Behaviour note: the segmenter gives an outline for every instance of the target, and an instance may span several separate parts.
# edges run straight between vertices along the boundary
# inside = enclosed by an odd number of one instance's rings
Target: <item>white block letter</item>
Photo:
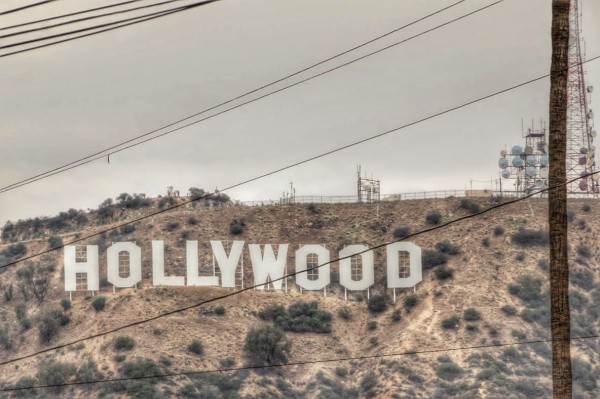
[[[216,259],[217,264],[221,271],[221,283],[222,287],[235,288],[235,273],[239,264],[240,259],[242,255],[243,248],[245,241],[233,241],[232,247],[229,256],[225,252],[225,250],[221,241],[210,241],[213,253]]]
[[[142,278],[141,263],[141,248],[133,243],[131,242],[121,242],[111,245],[107,251],[107,280],[116,287],[126,288],[131,287],[140,282]],[[129,255],[129,277],[121,277],[119,271],[119,256],[121,252],[127,252]]]
[[[161,240],[152,240],[152,259],[153,281],[153,285],[158,286],[162,285],[169,286],[181,286],[185,285],[185,278],[182,276],[164,276],[164,242]]]
[[[99,275],[98,252],[98,246],[94,245],[90,245],[86,246],[86,262],[79,261],[79,263],[76,258],[76,246],[72,245],[68,245],[64,247],[64,267],[65,289],[67,291],[76,291],[77,287],[77,274],[86,274],[87,284],[87,289],[91,291],[95,291],[99,290]]]
[[[325,288],[330,282],[330,255],[329,251],[321,245],[305,245],[296,251],[295,255],[296,259],[296,272],[300,274],[296,274],[296,283],[301,287],[307,290],[319,290]],[[311,263],[311,268],[320,265],[324,265],[314,270],[318,277],[316,280],[310,280],[306,271],[308,266],[307,257],[310,256],[314,258],[316,254],[316,263],[313,259]]]
[[[397,242],[386,246],[387,262],[387,284],[388,288],[410,288],[415,286],[422,281],[422,272],[421,249],[419,246],[409,242]],[[400,277],[400,265],[399,258],[401,254],[407,256],[410,264],[409,267],[409,277]],[[405,264],[402,268],[406,268]]]
[[[199,270],[198,265],[198,241],[191,241],[187,240],[186,243],[186,253],[187,275],[187,286],[218,286],[218,276],[199,276],[198,273]]]
[[[374,284],[374,256],[373,251],[369,250],[367,246],[363,245],[349,245],[340,251],[339,256],[341,258],[351,256],[364,251],[368,251],[361,254],[362,277],[361,280],[352,280],[352,258],[341,259],[339,263],[340,269],[340,284],[350,290],[365,290]]]
[[[261,253],[261,245],[255,244],[249,244],[249,250],[251,259],[255,285],[257,290],[263,290],[270,279],[275,289],[282,290],[283,277],[286,269],[288,244],[280,244],[278,250],[278,254],[276,258],[272,246],[268,244],[264,246],[264,254]]]

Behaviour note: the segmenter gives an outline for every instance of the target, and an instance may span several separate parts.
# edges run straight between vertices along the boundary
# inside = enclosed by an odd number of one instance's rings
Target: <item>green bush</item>
[[[447,255],[438,251],[424,250],[422,253],[422,265],[424,269],[429,269],[434,267],[440,265],[447,263],[449,259]]]
[[[23,376],[16,382],[13,388],[30,388],[37,385],[37,379],[31,376]],[[24,390],[17,390],[13,392],[13,396],[18,398],[21,397],[35,397],[36,395],[35,390],[31,389]]]
[[[436,225],[440,224],[442,220],[442,216],[440,212],[438,211],[433,211],[426,214],[426,222],[429,224]]]
[[[538,265],[543,271],[548,272],[549,270],[549,261],[546,259],[541,259],[538,261]]]
[[[198,219],[192,216],[190,216],[187,220],[187,224],[192,225],[196,225],[198,223]]]
[[[490,242],[489,237],[485,237],[483,238],[482,238],[481,242],[482,246],[487,248],[488,247],[490,246]]]
[[[501,310],[508,316],[512,316],[516,315],[518,311],[517,310],[516,308],[510,305],[505,305],[501,307]]]
[[[40,339],[43,343],[48,343],[54,339],[58,335],[61,326],[65,326],[70,322],[70,318],[68,316],[57,310],[53,310],[51,311],[47,311],[41,314],[39,317],[38,327]]]
[[[107,299],[105,296],[96,296],[92,301],[92,306],[95,310],[97,312],[102,311],[104,310],[106,305]]]
[[[527,337],[525,333],[521,331],[517,330],[512,330],[511,333],[511,335],[515,338],[520,341],[525,340]]]
[[[499,236],[503,235],[505,232],[505,230],[503,226],[497,225],[499,226],[494,227],[493,232],[494,236],[498,237]]]
[[[460,247],[451,243],[447,241],[443,241],[435,244],[435,248],[440,252],[450,255],[457,255],[461,253],[461,251]]]
[[[518,277],[516,282],[508,285],[508,289],[511,294],[519,298],[530,307],[536,307],[542,305],[547,300],[546,296],[542,294],[542,280],[538,278],[528,275]]]
[[[338,310],[338,316],[344,320],[346,320],[347,321],[352,319],[352,313],[349,307],[345,306]]]
[[[114,341],[113,345],[116,350],[119,351],[127,351],[132,350],[135,346],[135,341],[132,337],[128,336],[117,336]]]
[[[130,234],[136,231],[136,230],[135,226],[131,224],[129,224],[122,226],[119,230],[120,234],[123,235]]]
[[[214,313],[219,316],[221,316],[225,315],[226,311],[225,307],[221,305],[218,306],[214,308]]]
[[[512,242],[516,244],[524,247],[539,246],[547,246],[549,243],[549,238],[548,231],[540,231],[522,229],[512,235]]]
[[[51,236],[48,240],[49,247],[52,248],[57,248],[62,246],[63,245],[63,241],[61,237],[57,236]]]
[[[55,361],[41,362],[38,368],[37,377],[41,385],[57,385],[67,383],[76,373],[77,367],[72,363]],[[61,392],[65,388],[61,385],[56,387],[47,388],[50,392],[57,393]]]
[[[587,213],[590,212],[591,208],[590,205],[584,204],[582,207],[582,211]]]
[[[289,331],[299,333],[305,332],[326,333],[331,332],[331,328],[332,314],[326,311],[319,310],[317,301],[309,302],[300,301],[289,306],[287,310],[281,305],[270,306],[259,312],[257,316],[266,321],[274,321],[276,325],[285,331]]]
[[[170,222],[166,224],[165,229],[166,231],[171,232],[179,228],[179,226],[180,226],[178,222]],[[171,198],[170,196],[169,198]]]
[[[199,355],[203,355],[204,351],[204,348],[202,342],[196,339],[194,339],[190,344],[188,347],[188,351],[195,354]]]
[[[453,278],[454,270],[454,269],[446,267],[447,266],[441,266],[443,267],[435,268],[434,272],[436,279],[441,281]]]
[[[369,321],[367,324],[367,329],[373,331],[371,330],[376,330],[378,325],[376,321]]]
[[[269,365],[287,363],[287,357],[291,349],[291,342],[287,340],[283,331],[273,326],[266,324],[251,329],[246,336],[245,340],[244,349],[248,356],[250,364],[263,365]]]
[[[469,212],[471,214],[479,213],[481,210],[480,205],[469,199],[465,198],[461,200],[460,208],[465,210]]]
[[[584,258],[588,259],[592,258],[593,254],[589,247],[587,245],[583,244],[579,244],[577,247],[576,251],[578,255],[583,257]]]
[[[463,319],[466,321],[477,321],[481,319],[481,316],[479,312],[474,308],[468,308],[464,310]]]
[[[453,329],[457,328],[460,320],[457,316],[453,316],[442,320],[441,324],[444,329]]]
[[[399,322],[401,319],[401,313],[400,309],[396,309],[392,312],[391,316],[391,320],[394,322]]]
[[[348,372],[347,368],[341,367],[336,367],[335,371],[337,376],[338,375],[341,378],[345,378],[348,374]]]
[[[456,364],[452,362],[444,362],[446,363],[441,363],[438,367],[436,371],[436,375],[441,379],[448,381],[453,381],[462,376],[464,372],[462,368]]]
[[[229,233],[233,235],[239,235],[244,233],[245,229],[246,226],[244,221],[236,218],[231,221],[229,227]]]
[[[406,309],[409,310],[414,307],[418,304],[418,297],[414,294],[410,294],[406,296],[405,296],[403,301]]]
[[[404,227],[399,227],[394,230],[393,235],[395,238],[400,239],[406,237],[411,234],[411,228],[408,226],[402,226]]]
[[[60,302],[61,307],[66,311],[70,309],[72,306],[71,300],[68,298],[62,298]]]
[[[368,310],[374,313],[379,313],[385,311],[387,307],[387,297],[384,295],[374,295],[369,298],[368,305]]]

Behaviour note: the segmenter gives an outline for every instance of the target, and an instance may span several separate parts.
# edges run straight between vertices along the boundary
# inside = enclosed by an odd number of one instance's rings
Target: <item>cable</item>
[[[447,7],[436,11],[401,27],[395,29],[382,35],[316,63],[284,77],[271,82],[253,90],[184,118],[112,146],[103,149],[97,152],[45,172],[0,188],[0,193],[20,187],[34,181],[40,180],[39,178],[46,175],[54,175],[56,171],[66,168],[65,171],[71,169],[70,166],[83,162],[81,165],[89,163],[84,161],[88,160],[92,158],[97,159],[104,158],[106,152],[110,151],[122,146],[158,132],[210,111],[254,93],[316,67],[369,44],[375,41],[399,31],[442,12],[465,1],[466,0],[462,0]],[[321,76],[359,60],[359,59],[350,62],[301,81],[248,101],[226,110],[170,131],[171,133],[193,124],[198,123],[203,121],[277,93],[315,78]],[[420,35],[417,35],[370,54],[371,55],[407,41]],[[452,21],[434,28],[437,29],[452,22]],[[422,35],[430,31],[420,33]],[[105,154],[100,157],[97,157],[101,154]],[[360,58],[365,58],[369,55]]]
[[[201,301],[197,303],[161,313],[157,315],[94,334],[32,353],[0,362],[0,366],[9,364],[63,348],[82,342],[107,335],[132,327],[140,325],[175,314],[196,308],[231,297],[239,295],[244,292],[252,290],[265,284],[263,283],[246,287],[230,293]],[[480,216],[493,210],[513,204],[525,200],[541,193],[555,189],[567,185],[583,178],[590,177],[600,172],[600,171],[581,176],[566,182],[531,193],[522,197],[489,207],[479,212],[461,217],[408,235],[402,238],[378,244],[367,249],[347,256],[336,258],[318,265],[310,270],[320,268],[326,265],[374,250],[424,234],[444,228],[462,221]],[[281,281],[288,278],[302,273],[306,273],[308,269],[300,271],[295,271],[287,274],[279,278],[272,279],[271,282]],[[72,241],[68,244],[65,244],[43,252],[38,255],[52,251],[102,233],[95,233],[95,234]],[[200,199],[207,197],[208,195],[197,198]]]
[[[58,0],[44,0],[46,1],[41,1],[37,3],[35,3],[17,8],[9,10],[2,12],[0,12],[0,15],[5,15],[13,13],[27,9],[42,5],[53,2]]]
[[[70,13],[53,17],[46,18],[42,19],[14,25],[6,27],[0,27],[0,31],[9,30],[14,28],[26,26],[40,23],[68,17],[73,16],[80,15],[92,12],[116,7],[127,4],[139,2],[145,0],[130,0],[119,3],[109,5],[75,12]]]
[[[132,12],[137,10],[155,7],[175,2],[184,1],[182,0],[169,0],[158,3],[136,7],[124,10],[117,11],[80,18],[42,27],[29,29],[28,30],[16,32],[8,34],[0,35],[0,39],[17,36],[54,28],[67,25],[86,21],[109,16]]]
[[[147,376],[125,377],[120,378],[73,382],[57,384],[39,385],[35,386],[18,388],[16,387],[0,389],[0,392],[4,392],[28,390],[92,384],[129,381],[136,380],[159,378],[165,378],[177,376],[185,376],[216,373],[275,368],[297,366],[301,365],[329,363],[356,360],[366,360],[378,358],[407,356],[472,350],[527,345],[552,342],[552,339],[537,339],[539,340],[521,341],[492,344],[446,348],[420,350],[383,354],[336,358],[291,362],[269,365],[261,365],[236,367],[194,371],[188,371],[173,373],[167,373]],[[600,335],[591,335],[587,336],[570,337],[570,341],[576,341],[600,338]]]
[[[151,17],[167,15],[177,12],[191,9],[220,0],[205,0],[205,1],[194,3],[188,5],[143,15],[125,19],[92,26],[69,31],[34,39],[32,39],[0,46],[0,50],[25,45],[56,38],[89,31],[125,23]],[[4,54],[1,56],[5,56],[8,54]]]

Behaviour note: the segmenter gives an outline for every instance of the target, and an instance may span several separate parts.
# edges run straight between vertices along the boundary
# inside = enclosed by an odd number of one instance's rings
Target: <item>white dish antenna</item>
[[[512,155],[516,156],[520,156],[523,152],[523,148],[521,146],[517,145],[516,145],[512,147],[511,151]]]
[[[540,164],[543,166],[548,166],[549,164],[549,157],[546,155],[542,155],[540,158]]]
[[[511,174],[509,170],[505,169],[501,172],[502,177],[505,178],[509,178]]]
[[[524,163],[523,161],[524,160],[519,157],[514,157],[512,160],[512,165],[515,167],[522,167]]]
[[[508,167],[509,163],[507,159],[505,158],[500,158],[498,162],[499,167],[502,169],[506,169]]]
[[[530,166],[525,169],[525,174],[528,176],[532,177],[536,175],[537,173],[537,169],[534,167]]]
[[[547,179],[549,175],[549,169],[547,168],[540,168],[539,173],[540,177],[544,179]]]
[[[526,157],[526,161],[527,165],[531,166],[535,166],[536,164],[536,157],[533,155],[529,155]]]

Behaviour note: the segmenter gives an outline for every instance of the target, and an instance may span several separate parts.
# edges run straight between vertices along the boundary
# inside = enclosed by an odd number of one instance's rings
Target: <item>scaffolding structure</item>
[[[569,63],[567,87],[567,181],[588,175],[596,171],[595,156],[595,148],[593,141],[596,135],[593,124],[593,112],[589,107],[593,90],[592,86],[586,87],[584,77],[582,46],[580,18],[581,18],[580,0],[572,0],[571,4],[570,17],[570,29],[568,63]],[[599,196],[598,174],[592,177],[586,177],[571,183],[567,186],[567,194],[572,197]]]
[[[366,177],[361,177],[361,167],[360,164],[357,168],[357,198],[359,203],[364,202],[368,203],[380,201],[380,181],[372,178],[370,179]]]

